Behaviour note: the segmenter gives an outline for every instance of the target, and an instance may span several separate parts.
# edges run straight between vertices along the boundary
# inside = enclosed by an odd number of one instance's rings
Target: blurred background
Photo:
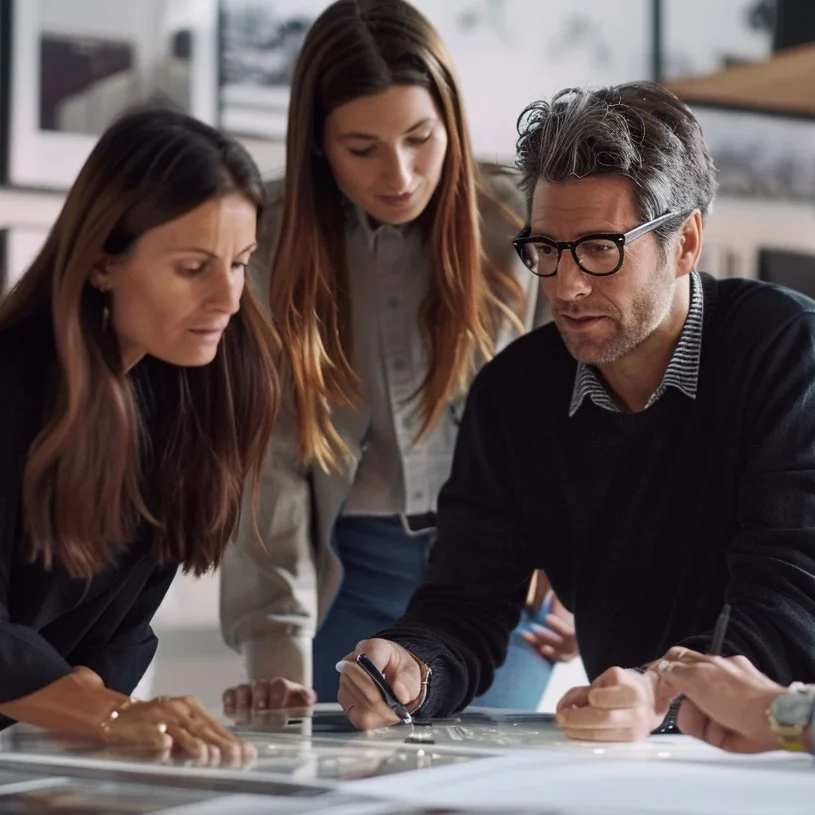
[[[480,159],[513,163],[516,119],[527,104],[565,87],[647,79],[662,82],[691,104],[700,119],[720,174],[720,193],[708,223],[702,269],[716,275],[757,277],[778,282],[815,297],[815,0],[413,0],[441,32],[453,56],[464,92],[475,150]],[[0,291],[24,273],[60,209],[66,191],[103,128],[125,107],[140,100],[164,98],[240,137],[269,178],[282,173],[290,78],[299,49],[312,20],[330,3],[321,0],[0,0]],[[162,645],[141,690],[169,694],[193,691],[209,706],[217,706],[222,688],[239,680],[238,658],[222,644],[218,627],[218,584],[215,575],[198,580],[178,577],[154,622]],[[559,666],[539,708],[550,710],[563,690],[583,677],[580,661]]]

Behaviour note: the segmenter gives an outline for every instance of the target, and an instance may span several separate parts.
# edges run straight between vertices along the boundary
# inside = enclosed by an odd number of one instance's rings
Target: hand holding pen
[[[359,643],[355,652],[346,656],[336,667],[341,675],[338,700],[353,725],[362,730],[375,729],[399,723],[409,724],[412,719],[409,711],[415,707],[422,693],[422,673],[419,665],[406,649],[390,641],[381,639],[371,639]]]
[[[719,617],[706,655],[685,649],[672,649],[658,667],[662,682],[682,698],[677,721],[680,731],[726,750],[741,753],[754,753],[778,748],[778,743],[769,725],[767,711],[772,701],[787,689],[762,673],[743,655],[724,657],[721,654],[730,617],[730,608],[726,605]]]

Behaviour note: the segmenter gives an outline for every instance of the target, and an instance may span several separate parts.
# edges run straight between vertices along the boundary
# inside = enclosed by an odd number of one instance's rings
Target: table
[[[17,726],[0,734],[0,811],[5,815],[51,812],[79,815],[115,812],[184,815],[279,813],[323,813],[327,815],[397,815],[487,813],[538,815],[631,815],[657,812],[661,815],[805,813],[815,812],[815,771],[810,757],[774,753],[756,757],[731,756],[683,736],[660,736],[635,745],[601,745],[566,741],[549,715],[473,709],[450,719],[412,728],[401,725],[369,733],[356,733],[336,705],[318,705],[310,715],[271,715],[233,729],[256,746],[259,756],[253,767],[242,769],[202,767],[180,758],[159,757],[57,739],[37,730]]]

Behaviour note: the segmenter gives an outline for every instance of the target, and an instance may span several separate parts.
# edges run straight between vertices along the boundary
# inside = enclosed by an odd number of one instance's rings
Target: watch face
[[[790,726],[807,726],[812,722],[813,708],[815,701],[812,696],[798,692],[787,692],[777,697],[771,704],[771,710],[776,721],[779,725]]]

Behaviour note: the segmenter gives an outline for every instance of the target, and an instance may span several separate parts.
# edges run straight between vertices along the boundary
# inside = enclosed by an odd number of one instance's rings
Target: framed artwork
[[[49,231],[41,227],[29,227],[21,226],[7,228],[0,231],[0,293],[11,288],[27,270],[42,247]]]
[[[612,15],[603,0],[444,0],[410,0],[432,22],[446,42],[461,84],[475,154],[482,159],[513,163],[519,114],[533,101],[550,98],[558,90],[573,87],[605,85],[652,78],[652,0],[614,0]]]
[[[711,154],[718,170],[719,193],[729,196],[798,201],[811,205],[815,181],[815,119],[810,120],[773,115],[734,111],[697,106],[694,111],[700,123]]]
[[[653,0],[615,0],[615,14],[607,14],[604,0],[447,0],[410,0],[438,30],[451,53],[463,90],[475,151],[482,158],[511,161],[514,154],[517,117],[530,102],[549,96],[560,88],[586,84],[603,84],[651,78]],[[327,0],[221,0],[220,73],[221,125],[234,134],[281,142],[285,138],[291,75],[306,32],[316,17],[331,3]]]
[[[220,0],[219,17],[220,123],[225,129],[236,135],[280,142],[285,141],[291,80],[296,61],[306,33],[315,19],[329,4],[323,0]]]
[[[712,73],[740,63],[765,60],[772,55],[775,24],[775,0],[719,0],[715,3],[709,3],[704,0],[657,0],[660,5],[661,28],[660,59],[660,80],[667,81]]]
[[[9,97],[9,147],[8,180],[11,184],[30,187],[63,189],[69,187],[96,140],[111,121],[131,105],[150,100],[160,100],[183,109],[207,122],[217,122],[217,0],[91,0],[7,0],[11,5],[11,85]]]
[[[10,24],[11,20],[10,13],[10,6],[11,0],[0,0],[0,185],[5,184],[7,175],[9,99],[8,100],[10,72]]]

